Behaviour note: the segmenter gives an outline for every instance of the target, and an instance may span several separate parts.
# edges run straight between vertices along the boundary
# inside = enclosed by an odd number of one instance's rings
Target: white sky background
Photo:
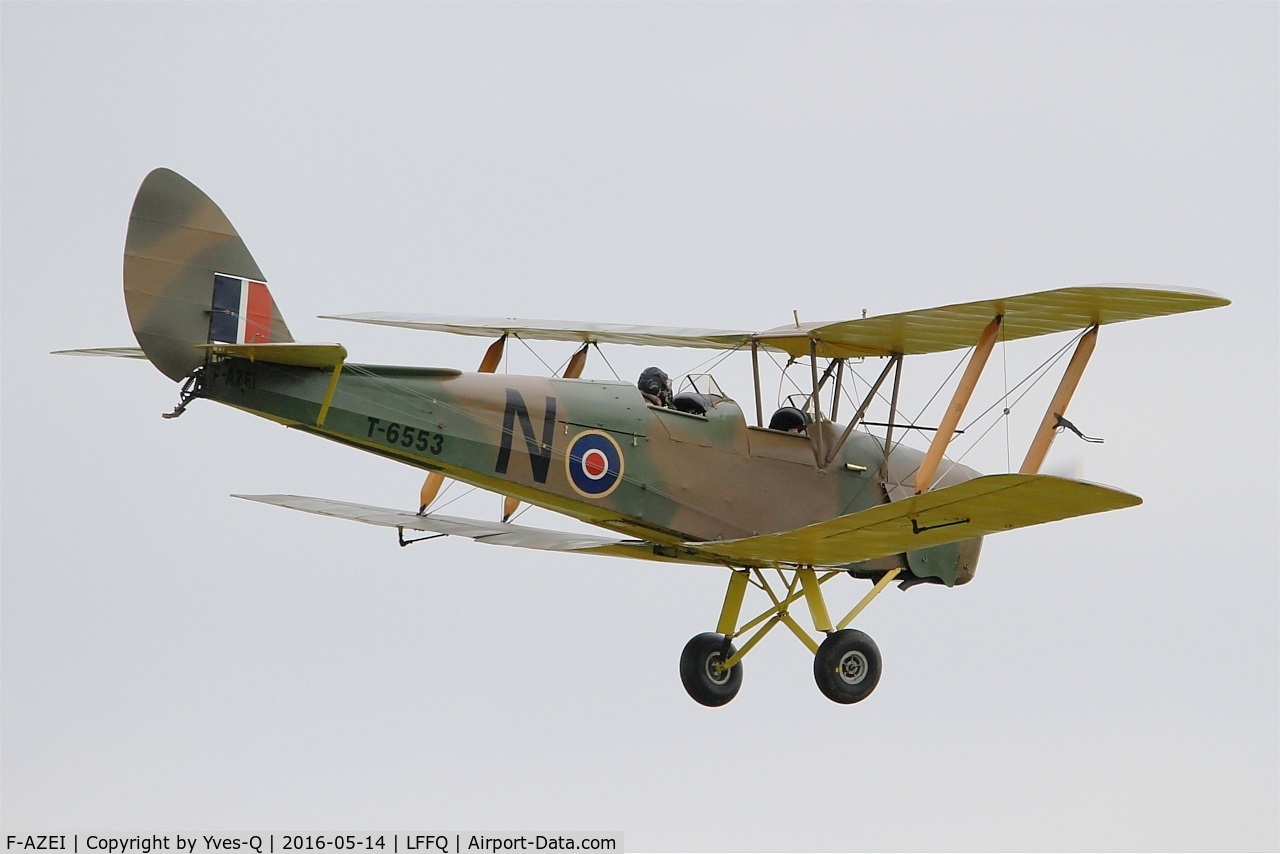
[[[1278,8],[1275,4],[723,5],[4,5],[2,14],[3,388],[3,820],[8,832],[564,830],[623,831],[630,849],[1275,849],[1280,842],[1277,352],[1280,237]],[[747,658],[742,694],[719,711],[696,706],[679,686],[677,656],[688,637],[714,626],[725,580],[719,571],[504,550],[451,539],[399,550],[390,532],[234,501],[230,492],[291,492],[409,508],[420,474],[205,402],[166,422],[178,390],[147,364],[47,356],[59,347],[133,344],[119,285],[125,227],[137,184],[158,165],[177,169],[217,200],[245,238],[299,340],[342,340],[357,360],[475,367],[486,341],[318,321],[318,313],[395,310],[743,328],[892,311],[1091,282],[1151,282],[1212,289],[1235,301],[1229,309],[1106,328],[1069,416],[1103,446],[1060,437],[1049,462],[1145,496],[1136,509],[988,538],[974,584],[887,592],[859,621],[883,649],[886,671],[874,697],[852,708],[826,702],[813,684],[809,653],[779,631]],[[607,355],[627,380],[650,362],[685,371],[705,354],[613,348]],[[908,399],[921,406],[953,357],[907,362]],[[1013,413],[1015,468],[1054,381]],[[1011,381],[1063,343],[1057,339],[1008,348]],[[716,376],[749,410],[750,382],[742,364]],[[967,463],[1004,467],[1003,428]],[[448,511],[495,516],[498,499],[470,496]],[[843,584],[832,610],[850,607],[865,585]],[[512,370],[543,370],[515,346]],[[982,404],[1001,389],[996,355]],[[529,513],[523,523],[565,525],[550,514]]]

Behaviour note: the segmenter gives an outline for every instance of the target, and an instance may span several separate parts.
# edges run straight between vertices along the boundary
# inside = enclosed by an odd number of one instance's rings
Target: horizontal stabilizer
[[[138,359],[147,359],[144,351],[138,347],[108,347],[104,348],[86,348],[52,351],[53,355],[93,356]]]
[[[231,356],[264,362],[305,367],[332,367],[343,364],[348,352],[341,344],[311,344],[294,342],[241,344],[215,342],[194,346],[220,355]]]
[[[795,564],[837,566],[1029,526],[1138,505],[1142,500],[1132,494],[1104,486],[1045,475],[1001,474],[980,477],[951,486],[787,532],[741,539],[685,544],[699,553],[746,565]]]
[[[311,497],[287,495],[235,495],[235,497],[328,517],[361,522],[370,525],[469,538],[482,543],[541,550],[656,560],[701,563],[705,561],[695,555],[685,554],[683,559],[659,553],[655,544],[636,540],[622,540],[590,535],[577,534],[510,524],[434,514],[422,515],[412,512]]]

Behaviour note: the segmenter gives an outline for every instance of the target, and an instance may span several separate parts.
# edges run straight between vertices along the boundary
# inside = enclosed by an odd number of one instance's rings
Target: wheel
[[[837,703],[848,704],[859,702],[869,696],[878,684],[882,667],[881,655],[876,644],[871,637],[853,628],[831,633],[820,645],[814,661],[814,674],[818,687],[827,698]]]
[[[686,644],[680,657],[680,673],[682,682],[689,695],[697,702],[705,706],[716,707],[726,704],[734,698],[740,689],[742,680],[742,666],[740,662],[726,670],[718,665],[736,653],[736,649],[725,635],[713,632],[698,634]]]

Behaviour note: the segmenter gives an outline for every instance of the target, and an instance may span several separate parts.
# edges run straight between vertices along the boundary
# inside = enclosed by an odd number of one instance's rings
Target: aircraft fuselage
[[[551,509],[630,536],[667,544],[736,538],[785,531],[880,505],[920,462],[921,452],[899,445],[886,461],[882,439],[855,429],[828,466],[817,465],[811,436],[748,426],[740,407],[729,398],[715,400],[703,416],[648,404],[633,385],[623,382],[456,372],[452,370],[345,364],[321,423],[320,413],[330,386],[330,370],[224,358],[208,365],[202,395],[305,431]],[[907,553],[913,572],[955,584],[972,574],[978,540]],[[809,430],[822,429],[825,447],[833,447],[844,426],[825,421]],[[945,485],[975,476],[971,469],[955,466],[941,482]]]

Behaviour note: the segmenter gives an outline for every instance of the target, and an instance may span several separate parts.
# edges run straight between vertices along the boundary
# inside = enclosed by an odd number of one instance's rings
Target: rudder
[[[131,212],[124,256],[124,294],[129,317],[136,339],[150,361],[172,380],[182,380],[206,362],[207,350],[198,347],[214,341],[230,343],[285,343],[293,340],[258,267],[238,233],[218,206],[201,190],[174,171],[160,167],[149,174],[140,187]]]

